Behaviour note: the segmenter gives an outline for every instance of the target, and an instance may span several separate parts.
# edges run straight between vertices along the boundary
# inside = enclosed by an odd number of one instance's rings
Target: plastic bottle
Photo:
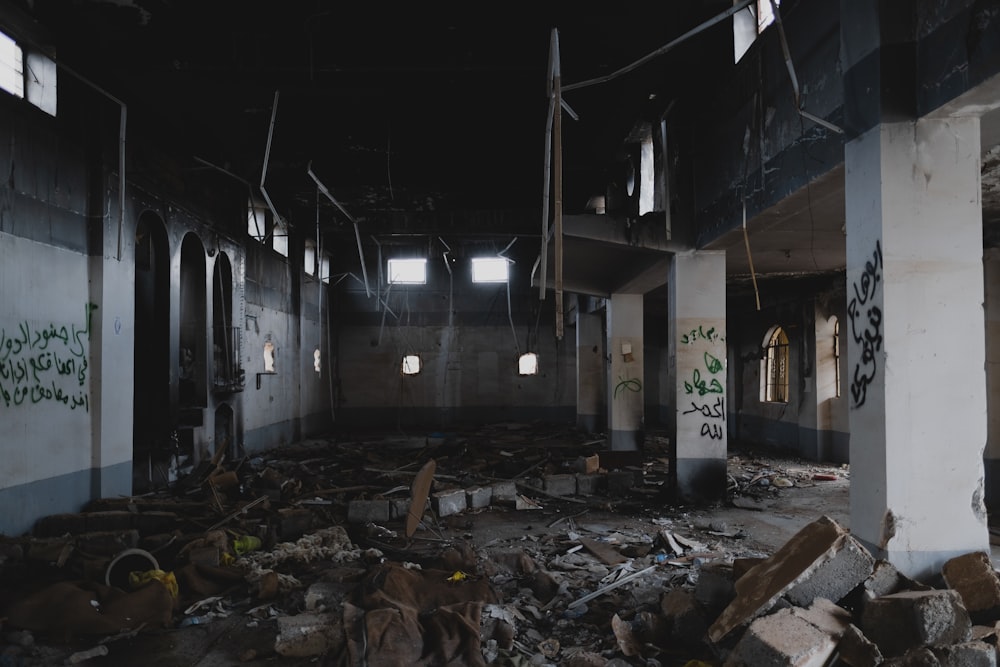
[[[185,627],[193,625],[200,625],[209,623],[212,619],[212,616],[202,615],[200,616],[189,616],[182,619],[178,625],[178,627]]]

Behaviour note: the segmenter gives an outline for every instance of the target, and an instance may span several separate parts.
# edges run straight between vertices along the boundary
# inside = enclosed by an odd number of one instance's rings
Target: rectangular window
[[[249,236],[259,242],[264,242],[267,237],[267,209],[264,204],[251,198],[248,203],[247,231]]]
[[[388,282],[391,284],[426,284],[426,259],[421,258],[417,259],[388,259]]]
[[[421,369],[421,358],[417,355],[406,355],[402,358],[401,371],[403,375],[414,375],[419,373]]]
[[[755,3],[738,12],[733,15],[734,62],[738,62],[758,37],[775,19],[773,8],[770,0],[757,0]],[[776,0],[775,4],[780,6],[780,0]],[[733,0],[733,4],[736,4],[737,0]]]
[[[518,364],[518,369],[519,375],[536,375],[538,372],[538,359],[536,353],[525,353],[519,357]]]
[[[305,242],[303,261],[303,267],[306,274],[311,276],[316,274],[316,253],[315,242],[308,238]]]
[[[284,257],[288,257],[288,222],[283,218],[279,217],[274,224],[273,230],[272,245],[273,249]]]
[[[508,268],[509,263],[507,259],[502,257],[480,257],[472,259],[472,279],[474,283],[503,283],[508,281]]]
[[[57,68],[54,61],[39,53],[27,52],[25,81],[28,101],[51,116],[56,116],[57,106]]]
[[[19,97],[24,97],[24,82],[23,51],[14,40],[0,31],[0,88]]]
[[[329,283],[330,277],[330,256],[324,253],[321,259],[319,268],[320,274],[320,279],[325,283]]]

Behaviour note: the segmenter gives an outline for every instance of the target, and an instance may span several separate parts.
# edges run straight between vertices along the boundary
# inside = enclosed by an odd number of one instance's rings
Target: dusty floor
[[[433,457],[437,467],[431,491],[503,480],[531,481],[532,477],[572,472],[600,451],[604,443],[575,431],[544,426],[507,424],[461,433],[406,434],[341,434],[191,471],[187,481],[139,499],[116,499],[96,509],[108,510],[114,503],[131,502],[131,511],[142,515],[144,503],[184,502],[176,526],[160,535],[142,535],[139,545],[159,554],[166,568],[186,563],[180,544],[195,544],[219,523],[233,535],[260,534],[262,553],[329,526],[343,526],[357,550],[355,559],[340,561],[320,556],[273,565],[273,570],[295,580],[279,592],[240,579],[216,597],[188,590],[182,579],[179,602],[163,628],[152,622],[137,633],[119,635],[79,634],[62,641],[52,627],[25,632],[5,621],[1,666],[64,664],[74,653],[104,646],[108,653],[78,664],[187,666],[352,664],[341,649],[298,658],[277,654],[278,617],[306,613],[312,584],[319,582],[334,588],[325,610],[339,619],[368,574],[388,564],[416,563],[424,572],[463,573],[495,592],[496,600],[482,600],[484,615],[504,616],[514,630],[506,651],[485,643],[472,647],[500,664],[570,664],[574,655],[601,656],[596,664],[645,665],[651,655],[626,657],[614,626],[624,620],[636,628],[657,612],[663,591],[693,585],[701,562],[768,556],[808,523],[825,515],[848,527],[849,470],[844,466],[816,464],[730,446],[728,498],[710,507],[676,506],[666,500],[666,441],[651,434],[641,456],[620,467],[637,473],[634,487],[612,491],[604,487],[587,496],[554,497],[519,485],[525,510],[501,503],[442,517],[429,510],[412,539],[405,538],[403,520],[348,522],[348,509],[354,500],[408,497],[417,468]],[[58,568],[30,559],[30,535],[6,540],[21,543],[27,556],[1,561],[6,604],[55,579],[77,580],[88,568],[72,567],[72,556]],[[693,657],[710,661],[713,656],[689,648],[653,652],[658,665],[682,665]],[[188,604],[214,597],[214,616],[197,625],[181,626]],[[204,480],[228,473],[240,482],[227,488]],[[240,512],[265,491],[269,501]],[[448,582],[450,594],[469,582]],[[629,584],[610,587],[631,573]]]

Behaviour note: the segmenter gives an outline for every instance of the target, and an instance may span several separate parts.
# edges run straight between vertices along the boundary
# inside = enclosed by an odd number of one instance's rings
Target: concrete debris
[[[311,441],[228,462],[222,456],[190,465],[186,478],[141,497],[100,499],[78,512],[40,520],[33,535],[0,538],[0,612],[8,654],[27,664],[59,664],[92,648],[97,634],[115,665],[151,663],[147,631],[169,628],[176,648],[206,656],[213,642],[231,641],[226,664],[283,664],[282,659],[331,664],[575,665],[580,667],[685,664],[692,666],[785,665],[996,665],[1000,586],[985,554],[960,555],[944,567],[942,591],[909,579],[870,553],[830,516],[811,519],[783,545],[762,545],[740,518],[708,519],[701,508],[673,507],[664,491],[670,479],[667,439],[648,435],[642,454],[604,451],[591,435],[543,426],[503,423],[464,434]],[[730,457],[731,505],[768,506],[811,487],[835,488],[849,476],[846,468],[789,467],[740,456]],[[159,580],[141,572],[147,585],[132,591],[101,584],[111,560],[129,548],[155,555],[157,570],[176,577],[177,599]],[[188,619],[211,618],[207,628]]]

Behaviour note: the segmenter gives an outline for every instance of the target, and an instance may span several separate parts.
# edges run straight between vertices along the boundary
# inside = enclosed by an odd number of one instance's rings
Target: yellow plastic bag
[[[162,570],[155,569],[146,571],[132,571],[129,575],[129,584],[131,588],[136,589],[154,579],[160,581],[168,590],[174,598],[178,598],[179,592],[178,585],[175,576],[172,572],[166,572]]]

